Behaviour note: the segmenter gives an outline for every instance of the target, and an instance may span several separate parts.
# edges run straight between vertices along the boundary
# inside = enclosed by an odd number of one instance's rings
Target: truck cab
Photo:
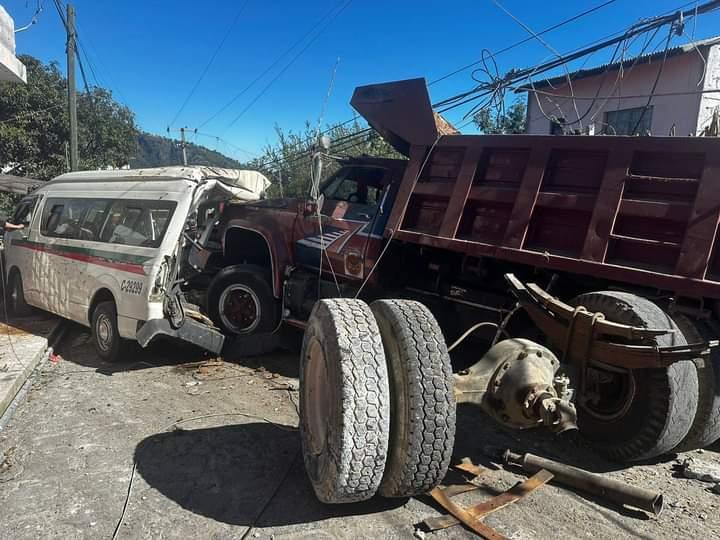
[[[386,223],[406,165],[406,160],[363,157],[340,161],[338,170],[320,185],[319,196],[313,199],[306,197],[271,199],[256,202],[224,205],[218,218],[208,220],[189,257],[191,268],[208,279],[206,303],[208,313],[215,323],[230,335],[273,331],[282,318],[301,327],[320,291],[323,296],[345,295],[359,287],[378,256]]]

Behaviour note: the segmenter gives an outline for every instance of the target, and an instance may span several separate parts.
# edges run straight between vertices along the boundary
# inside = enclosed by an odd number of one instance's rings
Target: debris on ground
[[[693,457],[689,457],[678,461],[674,468],[684,477],[690,479],[694,479],[710,483],[720,483],[720,464],[708,462],[709,461]]]
[[[532,477],[517,484],[508,490],[500,494],[471,507],[466,507],[451,500],[455,496],[468,491],[463,489],[461,485],[453,485],[435,488],[429,493],[432,498],[450,514],[444,516],[429,518],[423,521],[423,525],[429,532],[449,528],[461,523],[485,539],[498,540],[506,538],[481,520],[488,515],[519,501],[552,479],[554,474],[542,469]],[[464,460],[461,464],[455,466],[454,469],[471,474],[474,480],[489,471],[473,464],[468,460]],[[477,489],[476,484],[468,482],[472,490]]]
[[[591,495],[601,497],[606,500],[613,503],[637,508],[656,515],[661,513],[663,506],[663,494],[635,486],[597,474],[527,453],[523,455],[513,453],[508,449],[503,456],[506,464],[522,468],[527,473],[534,474],[546,469],[554,475],[555,481]]]
[[[50,352],[48,356],[49,361],[52,363],[56,364],[62,360],[62,356],[54,352]]]

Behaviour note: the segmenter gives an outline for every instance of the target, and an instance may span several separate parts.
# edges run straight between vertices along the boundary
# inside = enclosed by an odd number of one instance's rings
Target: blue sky
[[[231,33],[173,128],[203,126],[195,141],[242,160],[274,140],[274,124],[299,130],[306,119],[315,124],[322,108],[333,69],[339,57],[334,85],[323,123],[337,123],[354,115],[348,103],[355,85],[416,77],[433,80],[478,59],[484,47],[493,52],[527,37],[528,33],[489,0],[352,0],[328,26],[316,25],[348,0],[306,0],[302,2],[264,0],[143,0],[75,0],[79,37],[95,69],[98,81],[135,112],[140,128],[163,135],[226,33]],[[600,10],[543,37],[559,52],[569,51],[623,29],[640,19],[676,9],[686,3],[682,0],[618,0]],[[65,34],[52,1],[44,0],[44,9],[33,28],[16,35],[18,54],[30,54],[46,61],[58,61],[65,71]],[[601,3],[603,0],[532,2],[524,0],[501,0],[503,5],[536,32]],[[315,26],[326,29],[230,127],[233,121],[308,42],[304,42],[211,123],[206,121]],[[500,72],[533,65],[549,58],[551,53],[535,40],[497,57]],[[474,83],[468,70],[430,87],[433,102],[470,88]],[[720,33],[720,11],[687,22],[686,33],[700,39]],[[0,0],[19,27],[29,22],[38,0]],[[587,66],[603,63],[612,53],[604,52],[590,57]],[[448,114],[450,121],[462,123],[462,109]],[[674,44],[687,42],[689,37],[676,37]]]

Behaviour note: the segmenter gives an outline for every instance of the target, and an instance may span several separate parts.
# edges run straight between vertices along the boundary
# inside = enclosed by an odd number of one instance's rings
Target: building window
[[[645,135],[650,133],[652,120],[653,106],[647,107],[642,107],[606,112],[605,119],[606,125],[604,131],[605,134],[615,135]]]

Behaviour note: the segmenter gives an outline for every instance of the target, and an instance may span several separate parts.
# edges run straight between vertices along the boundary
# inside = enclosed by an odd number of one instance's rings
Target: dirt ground
[[[412,538],[423,519],[442,514],[430,499],[386,500],[378,498],[362,504],[327,506],[317,502],[304,472],[297,430],[297,353],[277,353],[237,363],[214,362],[200,366],[203,357],[169,344],[132,355],[125,364],[109,365],[97,360],[85,331],[73,325],[59,348],[62,359],[55,363],[46,360],[37,370],[25,399],[0,432],[0,537],[4,539],[57,538],[111,538],[128,501],[118,538],[306,539],[329,538]],[[499,448],[527,451],[600,472],[638,486],[661,490],[667,506],[659,517],[616,507],[551,484],[541,488],[525,499],[488,517],[486,523],[510,538],[720,538],[720,496],[707,491],[709,484],[676,476],[673,460],[623,469],[602,460],[573,439],[559,439],[549,434],[505,432],[476,410],[460,408],[455,461],[467,456],[490,470],[481,477],[481,489],[455,498],[463,504],[475,503],[503,491],[525,477],[495,466],[486,456]],[[428,539],[475,537],[460,526],[424,535]],[[720,452],[708,450],[692,456],[720,465]]]

